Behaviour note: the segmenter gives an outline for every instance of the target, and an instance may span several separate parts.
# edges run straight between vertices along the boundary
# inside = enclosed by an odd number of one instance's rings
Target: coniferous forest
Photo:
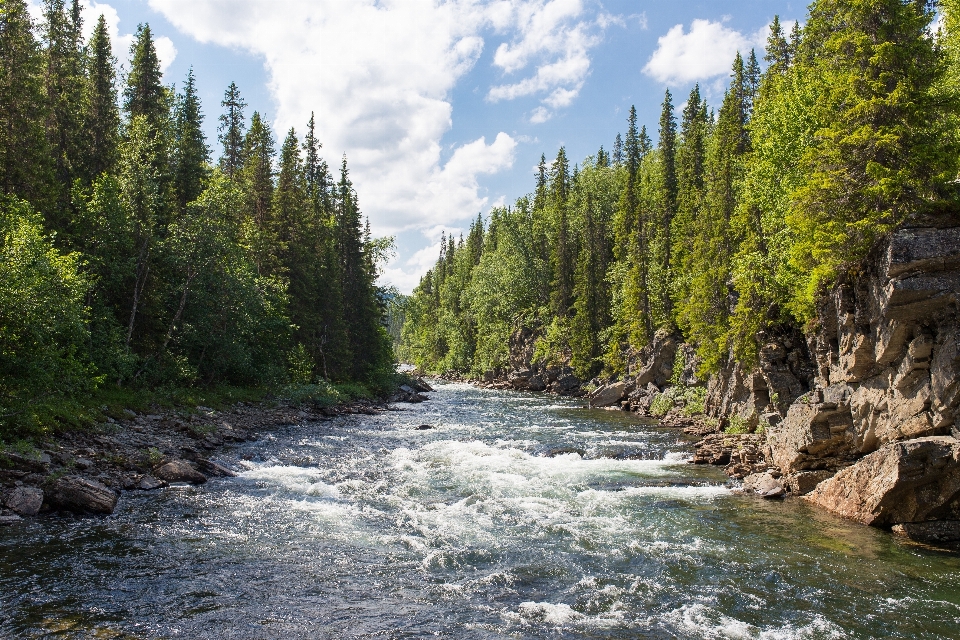
[[[580,379],[624,373],[630,356],[652,342],[658,330],[678,333],[696,347],[704,376],[732,361],[754,365],[765,335],[778,330],[813,328],[817,294],[862,259],[876,240],[912,216],[958,214],[959,107],[957,38],[960,3],[895,0],[815,0],[805,23],[786,30],[774,19],[764,52],[746,51],[736,57],[721,103],[710,106],[696,86],[687,97],[665,93],[660,120],[644,127],[631,108],[624,135],[576,165],[562,147],[551,160],[542,156],[533,193],[476,220],[465,237],[445,238],[439,260],[406,302],[400,356],[428,371],[456,371],[475,378],[490,370],[509,371],[510,337],[521,327],[536,332],[534,360],[573,367]]]
[[[44,0],[44,21],[33,24],[25,0],[4,0],[0,14],[0,252],[0,438],[21,436],[86,404],[98,388],[151,389],[165,386],[268,385],[325,381],[364,383],[373,390],[391,381],[394,357],[383,319],[385,294],[376,284],[378,264],[391,249],[391,239],[372,239],[352,186],[345,157],[335,176],[322,159],[312,116],[301,135],[292,129],[279,139],[257,111],[250,112],[236,84],[227,87],[219,112],[219,160],[203,132],[204,110],[198,98],[192,70],[177,86],[164,86],[150,27],[141,24],[131,49],[129,70],[120,76],[102,15],[89,41],[83,41],[80,3]]]

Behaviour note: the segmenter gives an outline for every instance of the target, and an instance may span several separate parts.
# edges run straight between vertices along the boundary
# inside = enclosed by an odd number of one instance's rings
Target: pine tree
[[[86,152],[84,174],[84,182],[91,183],[102,174],[113,170],[116,166],[119,156],[119,138],[120,122],[115,81],[115,64],[105,17],[101,15],[94,30],[89,46],[86,112],[83,117],[86,130]]]
[[[223,153],[220,160],[220,167],[228,177],[234,178],[243,163],[243,158],[245,121],[243,112],[246,105],[240,94],[236,84],[231,82],[220,105],[226,109],[219,119],[219,139],[223,146]]]
[[[208,166],[210,155],[202,128],[203,119],[199,98],[196,91],[194,74],[192,68],[188,72],[183,91],[177,98],[174,120],[174,142],[172,162],[174,190],[180,212],[185,212],[188,204],[200,196],[208,171]]]
[[[614,166],[620,166],[623,162],[624,157],[623,154],[623,142],[620,133],[617,133],[613,147],[612,160]]]
[[[44,125],[46,115],[43,88],[42,56],[32,30],[32,24],[25,0],[8,0],[0,6],[0,188],[4,193],[15,195],[28,201],[37,209],[45,210],[50,202],[52,174]]]

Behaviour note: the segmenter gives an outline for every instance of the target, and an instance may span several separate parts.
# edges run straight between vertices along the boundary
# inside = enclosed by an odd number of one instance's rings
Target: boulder
[[[77,476],[64,476],[53,482],[46,493],[47,500],[54,506],[60,509],[81,513],[111,514],[115,508],[118,500],[118,494],[113,490],[94,480]]]
[[[766,499],[771,499],[782,498],[786,492],[780,481],[768,472],[751,474],[744,478],[742,490],[746,493],[752,493]]]
[[[840,515],[869,525],[880,526],[940,519],[960,519],[960,441],[948,436],[934,436],[901,442],[890,443],[818,485],[805,499]]]
[[[408,385],[404,384],[399,387],[399,389],[403,392],[407,394],[414,394],[418,392],[412,387]]]
[[[207,481],[207,477],[198,471],[185,460],[173,460],[162,465],[155,470],[154,474],[158,479],[173,483],[182,482],[193,484],[202,484]]]
[[[786,474],[802,470],[835,469],[844,466],[856,458],[860,451],[856,444],[850,407],[851,388],[844,383],[802,396],[801,400],[791,405],[782,423],[768,431],[768,439],[771,449],[772,461]]]
[[[413,388],[418,392],[432,392],[435,390],[422,378],[415,378],[412,384]]]
[[[619,403],[631,389],[633,385],[629,385],[625,382],[618,382],[601,387],[595,390],[589,397],[589,405],[593,408],[600,408],[610,406]]]
[[[806,495],[815,489],[817,485],[833,476],[836,472],[828,470],[819,470],[817,471],[801,471],[790,474],[782,478],[782,484],[793,494],[799,496]]]
[[[40,510],[43,503],[44,493],[42,489],[36,487],[22,486],[15,488],[7,494],[4,504],[9,509],[22,516],[35,516]]]
[[[208,459],[200,458],[196,462],[198,468],[205,474],[209,476],[222,477],[236,477],[237,475],[234,471],[218,463]]]
[[[547,382],[542,375],[533,375],[528,381],[527,386],[528,390],[537,392],[544,391],[547,386]]]
[[[148,491],[159,489],[168,486],[166,482],[159,480],[151,475],[145,475],[136,483],[135,488],[139,490]]]
[[[561,395],[571,395],[577,392],[580,388],[582,382],[576,375],[570,374],[559,376],[554,385],[553,391]]]

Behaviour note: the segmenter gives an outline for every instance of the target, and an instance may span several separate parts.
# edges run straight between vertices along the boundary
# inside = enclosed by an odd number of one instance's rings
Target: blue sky
[[[718,106],[735,52],[756,47],[760,56],[767,26],[776,13],[782,21],[805,20],[806,4],[781,0],[686,2],[553,0],[114,0],[104,3],[85,0],[90,25],[103,12],[114,30],[115,54],[123,62],[137,23],[149,22],[156,37],[167,83],[180,83],[192,65],[202,99],[209,139],[217,157],[216,126],[224,87],[236,80],[251,112],[257,109],[272,122],[279,140],[292,125],[301,133],[311,110],[316,110],[326,159],[335,168],[346,152],[364,212],[370,217],[375,234],[397,236],[397,255],[382,278],[408,293],[437,256],[440,233],[464,231],[472,219],[499,203],[509,203],[532,189],[534,168],[542,152],[550,159],[562,144],[575,162],[595,152],[601,144],[609,151],[632,103],[654,136],[664,92],[669,86],[679,107],[696,81],[700,83],[710,104]]]

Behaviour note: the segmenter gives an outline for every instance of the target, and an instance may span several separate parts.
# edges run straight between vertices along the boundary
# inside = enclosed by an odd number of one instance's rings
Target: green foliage
[[[749,420],[739,415],[734,414],[734,415],[729,416],[729,422],[727,428],[725,429],[725,433],[732,434],[745,434],[750,432]]]
[[[87,309],[83,303],[90,285],[79,271],[78,255],[59,252],[42,230],[40,217],[25,203],[5,196],[0,202],[0,440],[15,434],[33,433],[92,389],[96,383],[85,350],[89,336],[87,325]]]

